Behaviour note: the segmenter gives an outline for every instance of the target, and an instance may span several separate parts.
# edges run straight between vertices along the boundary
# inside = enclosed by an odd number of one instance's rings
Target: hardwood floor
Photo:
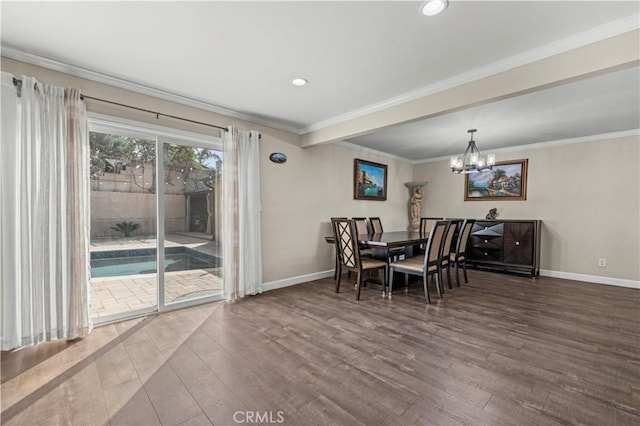
[[[334,292],[334,280],[327,279],[268,292],[237,303],[222,303],[172,312],[96,328],[88,338],[73,342],[55,342],[2,354],[2,424],[244,424],[256,423],[368,425],[398,424],[443,425],[564,425],[569,424],[640,425],[640,291],[548,278],[532,279],[473,270],[469,272],[470,283],[446,292],[443,299],[425,306],[421,285],[413,285],[406,294],[400,287],[390,299],[381,297],[379,288],[363,288],[360,302],[356,302],[353,288],[344,279],[340,294]]]

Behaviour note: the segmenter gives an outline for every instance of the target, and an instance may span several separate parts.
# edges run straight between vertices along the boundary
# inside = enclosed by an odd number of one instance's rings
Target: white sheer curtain
[[[259,133],[254,131],[248,132],[229,127],[229,130],[222,133],[223,145],[223,265],[224,274],[225,296],[230,299],[234,299],[262,292],[262,271],[261,248],[259,153]]]
[[[14,82],[14,75],[2,72],[1,120],[2,136],[0,147],[0,267],[1,349],[6,350],[58,338],[71,339],[86,336],[91,329],[89,305],[89,255],[88,156],[86,108],[78,90],[61,88],[40,83],[33,78],[22,76],[21,97]]]

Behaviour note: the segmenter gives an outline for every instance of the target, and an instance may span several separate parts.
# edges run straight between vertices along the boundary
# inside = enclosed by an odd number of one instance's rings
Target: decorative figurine
[[[413,187],[413,193],[410,200],[411,206],[411,221],[412,225],[417,224],[419,225],[420,221],[421,213],[422,196],[421,191],[421,187]]]
[[[493,208],[491,209],[490,209],[488,214],[486,215],[486,219],[491,220],[496,220],[497,216],[497,208]]]

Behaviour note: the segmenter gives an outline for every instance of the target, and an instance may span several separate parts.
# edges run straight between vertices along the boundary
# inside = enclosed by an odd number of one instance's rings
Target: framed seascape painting
[[[354,164],[354,199],[385,201],[387,198],[387,165],[367,161],[359,159],[355,159]]]
[[[510,161],[499,162],[494,165],[492,170],[473,174],[465,174],[465,201],[509,200],[526,200],[527,172],[528,159]]]

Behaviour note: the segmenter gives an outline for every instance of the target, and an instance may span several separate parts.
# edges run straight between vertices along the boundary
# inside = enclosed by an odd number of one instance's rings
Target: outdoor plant
[[[116,223],[115,226],[112,226],[111,229],[123,233],[125,237],[128,237],[132,235],[130,234],[142,226],[138,223],[130,221],[121,221],[123,222]]]

